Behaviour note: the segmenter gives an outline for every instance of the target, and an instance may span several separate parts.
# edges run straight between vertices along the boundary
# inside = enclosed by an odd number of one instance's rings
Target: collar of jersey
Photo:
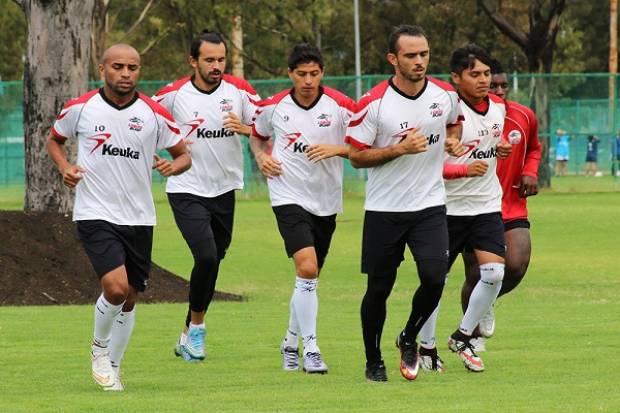
[[[457,92],[458,94],[460,99],[470,108],[475,112],[483,116],[487,114],[490,107],[490,101],[488,95],[483,100],[487,102],[486,110],[482,111],[478,110],[475,105],[473,105],[466,101],[458,91]]]
[[[194,81],[194,76],[192,76],[191,79],[191,83],[195,89],[201,93],[209,95],[215,92],[220,86],[222,82],[220,79],[220,81],[217,85],[217,86],[212,89],[213,90],[207,91],[202,89],[197,86]]]
[[[120,106],[115,103],[106,96],[104,92],[103,88],[99,88],[99,93],[102,98],[107,104],[120,111],[125,109],[129,107],[138,100],[139,96],[138,92],[134,92],[134,95],[132,99],[126,104],[122,106]]]
[[[406,98],[411,100],[415,100],[423,94],[426,89],[428,83],[428,79],[425,77],[424,81],[424,85],[422,89],[415,95],[409,95],[407,94],[396,86],[393,81],[393,77],[391,77],[388,81],[389,84],[393,89],[395,91],[402,96]]]
[[[308,106],[304,106],[298,102],[294,95],[294,88],[291,88],[290,93],[290,95],[294,103],[299,107],[305,110],[309,110],[313,108],[318,103],[322,96],[324,92],[323,86],[319,86],[319,92],[317,98]]]

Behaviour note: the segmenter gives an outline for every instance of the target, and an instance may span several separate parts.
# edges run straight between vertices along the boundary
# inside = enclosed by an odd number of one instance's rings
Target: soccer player
[[[425,76],[431,54],[424,30],[419,26],[400,25],[389,34],[387,60],[394,68],[394,76],[371,89],[361,99],[347,131],[350,163],[357,168],[368,168],[363,236],[361,271],[367,275],[367,289],[361,305],[362,329],[366,360],[365,377],[372,381],[387,381],[387,376],[380,346],[383,327],[386,317],[386,303],[396,280],[397,270],[404,258],[405,245],[409,247],[416,262],[420,286],[413,295],[411,310],[405,328],[396,336],[396,345],[401,354],[400,372],[407,381],[416,379],[419,367],[416,339],[420,329],[440,300],[448,267],[448,235],[446,219],[445,194],[442,170],[445,150],[456,155],[465,149],[459,144],[461,111],[458,102],[458,96],[450,84]],[[432,350],[419,356],[433,357]]]
[[[505,272],[498,298],[508,293],[518,286],[525,275],[529,264],[531,253],[530,223],[528,220],[527,197],[536,195],[538,191],[537,181],[538,168],[541,156],[541,146],[538,136],[538,121],[532,110],[525,106],[508,99],[509,89],[508,77],[499,62],[493,60],[490,92],[505,100],[506,114],[502,137],[512,145],[511,155],[505,159],[497,159],[497,173],[502,189],[502,218],[504,225],[504,234],[506,245]],[[480,276],[479,265],[473,252],[463,252],[462,256],[465,266],[466,277],[462,289],[462,305],[465,312],[470,296]],[[485,339],[492,336],[495,330],[495,319],[492,306],[481,320],[478,329],[473,335],[480,337],[472,341],[477,352],[485,351]]]
[[[171,112],[181,129],[183,138],[190,143],[193,168],[183,175],[171,177],[167,180],[166,190],[176,223],[192,253],[194,263],[190,278],[189,305],[184,327],[174,352],[188,361],[199,361],[205,359],[205,315],[214,294],[220,264],[231,242],[233,227],[235,200],[235,191],[243,188],[243,168],[242,135],[250,135],[251,129],[250,124],[256,108],[257,94],[250,84],[244,80],[225,74],[227,47],[221,35],[216,32],[204,31],[193,40],[190,47],[189,62],[195,72],[165,87],[155,95],[154,99]]]
[[[589,175],[596,176],[597,174],[598,145],[601,140],[595,135],[590,135],[587,137],[586,156],[586,168],[585,172],[586,176]]]
[[[570,157],[570,144],[571,136],[567,134],[564,130],[558,129],[556,132],[556,157],[555,172],[557,176],[564,176],[566,172],[566,168]]]
[[[322,55],[316,47],[306,44],[297,44],[288,57],[288,71],[294,88],[284,90],[260,103],[253,128],[251,146],[261,171],[268,179],[269,194],[280,233],[283,239],[288,256],[293,258],[296,274],[295,286],[290,303],[289,322],[285,337],[280,347],[283,358],[283,369],[288,371],[299,370],[298,342],[300,337],[303,343],[303,370],[309,373],[327,373],[328,368],[322,358],[317,341],[316,324],[318,309],[317,289],[319,274],[325,261],[336,224],[336,214],[342,210],[343,159],[349,155],[344,141],[347,124],[356,104],[350,98],[335,90],[321,85],[324,70]],[[273,150],[270,154],[268,142],[274,134]]]
[[[155,211],[151,191],[151,168],[157,169],[163,176],[179,175],[191,166],[191,160],[173,117],[157,103],[135,90],[140,72],[140,57],[134,48],[125,44],[116,44],[105,51],[99,65],[99,71],[104,82],[103,88],[89,92],[67,103],[57,118],[47,142],[48,152],[61,174],[65,185],[76,190],[73,218],[77,223],[79,237],[100,281],[102,292],[96,303],[94,311],[94,336],[92,344],[92,377],[106,390],[123,390],[120,374],[120,364],[135,324],[135,305],[138,293],[144,291],[149,277]],[[63,144],[68,139],[78,140],[78,158],[76,164],[71,164],[67,159]],[[159,159],[155,150],[166,147],[174,160]]]
[[[446,182],[448,225],[450,245],[449,251],[450,267],[459,254],[467,248],[473,249],[479,268],[475,285],[465,309],[465,313],[458,328],[450,337],[448,343],[450,350],[458,354],[467,369],[477,372],[484,371],[483,361],[476,353],[471,342],[474,330],[497,296],[501,287],[504,271],[505,242],[501,210],[502,189],[496,173],[497,157],[504,158],[510,154],[511,145],[501,139],[506,110],[503,99],[489,93],[491,78],[491,58],[485,50],[472,44],[454,50],[450,60],[451,76],[459,94],[464,118],[461,142],[469,149],[458,157],[448,156],[444,170]],[[421,346],[427,348],[435,348],[435,328],[439,306],[429,319],[421,332]],[[467,177],[468,166],[477,160],[484,160],[487,165],[485,172],[475,178]],[[422,367],[429,370],[443,371],[440,358],[436,365]]]

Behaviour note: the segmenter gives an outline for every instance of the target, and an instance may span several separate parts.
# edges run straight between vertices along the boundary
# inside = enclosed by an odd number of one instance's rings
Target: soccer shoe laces
[[[324,364],[323,363],[320,353],[312,352],[313,353],[308,353],[305,355],[307,360],[311,362],[314,367],[320,367]]]
[[[299,359],[298,350],[291,347],[285,347],[282,352],[282,353],[284,357],[284,361],[287,368],[292,369],[298,368],[299,362],[298,357]]]

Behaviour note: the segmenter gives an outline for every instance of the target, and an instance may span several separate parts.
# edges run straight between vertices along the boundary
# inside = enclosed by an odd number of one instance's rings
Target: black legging
[[[198,312],[206,311],[213,297],[219,270],[220,259],[218,257],[217,247],[214,239],[207,239],[191,247],[191,250],[194,257],[194,266],[192,270],[190,280],[189,307],[186,319],[186,326],[189,326],[191,319],[191,311]]]

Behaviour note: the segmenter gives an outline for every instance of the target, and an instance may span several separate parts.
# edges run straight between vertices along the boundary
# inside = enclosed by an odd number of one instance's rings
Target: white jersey
[[[120,108],[104,96],[102,90],[93,90],[67,103],[57,118],[51,131],[57,139],[78,139],[78,165],[84,168],[83,179],[77,184],[73,216],[73,221],[88,220],[104,220],[118,225],[151,226],[156,224],[155,212],[151,190],[152,167],[156,150],[173,147],[182,140],[173,117],[162,107],[147,96],[138,93],[132,102]]]
[[[489,94],[488,105],[486,112],[480,112],[462,100],[461,105],[464,116],[462,136],[461,141],[468,150],[459,157],[446,156],[445,163],[450,164],[469,164],[476,160],[485,160],[488,164],[487,172],[482,177],[468,178],[469,177],[446,180],[447,204],[447,215],[470,216],[501,211],[502,197],[502,189],[496,172],[497,156],[496,146],[501,139],[506,111],[504,101],[495,95]]]
[[[368,168],[365,209],[372,211],[397,212],[417,211],[445,204],[445,192],[442,174],[444,155],[444,146],[448,125],[458,124],[461,117],[458,95],[450,84],[428,77],[423,88],[416,96],[407,96],[393,84],[392,79],[384,81],[373,88],[362,97],[358,104],[357,112],[352,118],[347,133],[347,142],[361,150],[372,148],[385,148],[399,143],[411,129],[418,128],[427,136],[428,148],[426,152],[401,156],[382,165]]]
[[[260,103],[253,128],[253,135],[266,140],[275,135],[272,156],[282,163],[282,175],[267,180],[272,206],[296,204],[313,214],[319,216],[329,216],[342,211],[342,195],[343,161],[341,157],[334,157],[314,163],[307,159],[306,148],[314,144],[329,144],[344,145],[346,128],[355,105],[352,99],[337,91],[326,87],[321,87],[320,94],[314,104],[307,108],[300,106],[293,97],[292,90],[285,90]]]
[[[172,114],[180,127],[183,137],[191,142],[192,168],[181,175],[169,177],[167,181],[166,193],[189,193],[204,197],[214,197],[230,191],[243,188],[243,164],[242,137],[224,128],[224,119],[229,112],[233,113],[246,125],[251,124],[259,98],[249,83],[244,80],[228,75],[223,75],[220,84],[210,92],[202,91],[195,86],[190,77],[183,78],[163,88],[153,98]]]

